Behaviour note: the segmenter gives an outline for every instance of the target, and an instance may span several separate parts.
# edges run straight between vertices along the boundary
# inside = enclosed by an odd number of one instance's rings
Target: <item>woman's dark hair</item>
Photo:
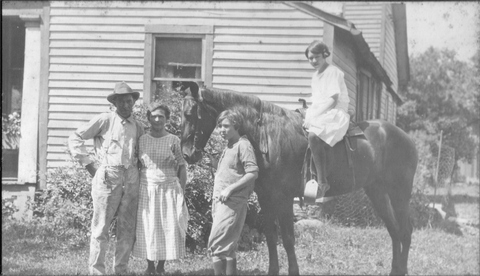
[[[166,117],[166,119],[170,119],[170,109],[165,105],[157,102],[153,102],[155,103],[150,104],[147,110],[147,117],[149,121],[150,119],[151,113],[156,110],[159,109],[163,110]]]
[[[243,117],[238,112],[231,110],[227,109],[220,113],[217,119],[217,125],[219,125],[224,119],[228,119],[232,125],[233,125],[234,129],[238,131],[240,135],[244,135],[243,122]]]
[[[323,58],[326,58],[331,55],[330,54],[328,47],[326,44],[318,40],[314,40],[306,49],[305,51],[305,55],[307,58],[308,60],[308,53],[310,52],[316,55],[322,54]]]

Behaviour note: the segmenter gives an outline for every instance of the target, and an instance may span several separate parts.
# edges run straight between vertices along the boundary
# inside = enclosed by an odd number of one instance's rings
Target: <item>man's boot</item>
[[[218,260],[213,262],[214,275],[226,275],[226,260],[224,259],[220,260]]]
[[[237,262],[235,258],[231,259],[227,259],[226,264],[226,275],[237,275],[237,270],[236,266]]]

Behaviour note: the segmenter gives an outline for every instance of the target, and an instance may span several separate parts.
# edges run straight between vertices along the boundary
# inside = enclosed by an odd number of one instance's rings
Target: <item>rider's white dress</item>
[[[309,122],[309,126],[307,130],[314,133],[329,145],[333,147],[337,142],[341,141],[347,130],[349,125],[350,117],[348,113],[349,100],[348,91],[344,79],[344,73],[335,66],[330,65],[321,73],[315,72],[312,77],[312,106],[307,109],[305,120]],[[338,93],[338,99],[334,107],[314,117],[312,115],[319,104]]]

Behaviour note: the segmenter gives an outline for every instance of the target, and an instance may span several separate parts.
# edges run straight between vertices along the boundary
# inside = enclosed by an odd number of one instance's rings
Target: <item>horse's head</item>
[[[216,124],[217,111],[203,100],[201,88],[195,82],[189,82],[182,85],[185,89],[190,88],[188,94],[184,97],[182,111],[181,138],[182,151],[185,159],[189,164],[192,164],[199,161],[202,156],[202,152],[211,134],[215,128]]]

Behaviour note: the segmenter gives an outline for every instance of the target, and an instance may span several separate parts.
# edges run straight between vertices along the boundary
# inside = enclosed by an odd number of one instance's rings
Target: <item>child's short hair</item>
[[[238,112],[231,110],[227,109],[220,113],[217,119],[217,127],[224,119],[228,119],[232,125],[233,125],[234,129],[238,131],[240,135],[243,135],[243,117]]]

